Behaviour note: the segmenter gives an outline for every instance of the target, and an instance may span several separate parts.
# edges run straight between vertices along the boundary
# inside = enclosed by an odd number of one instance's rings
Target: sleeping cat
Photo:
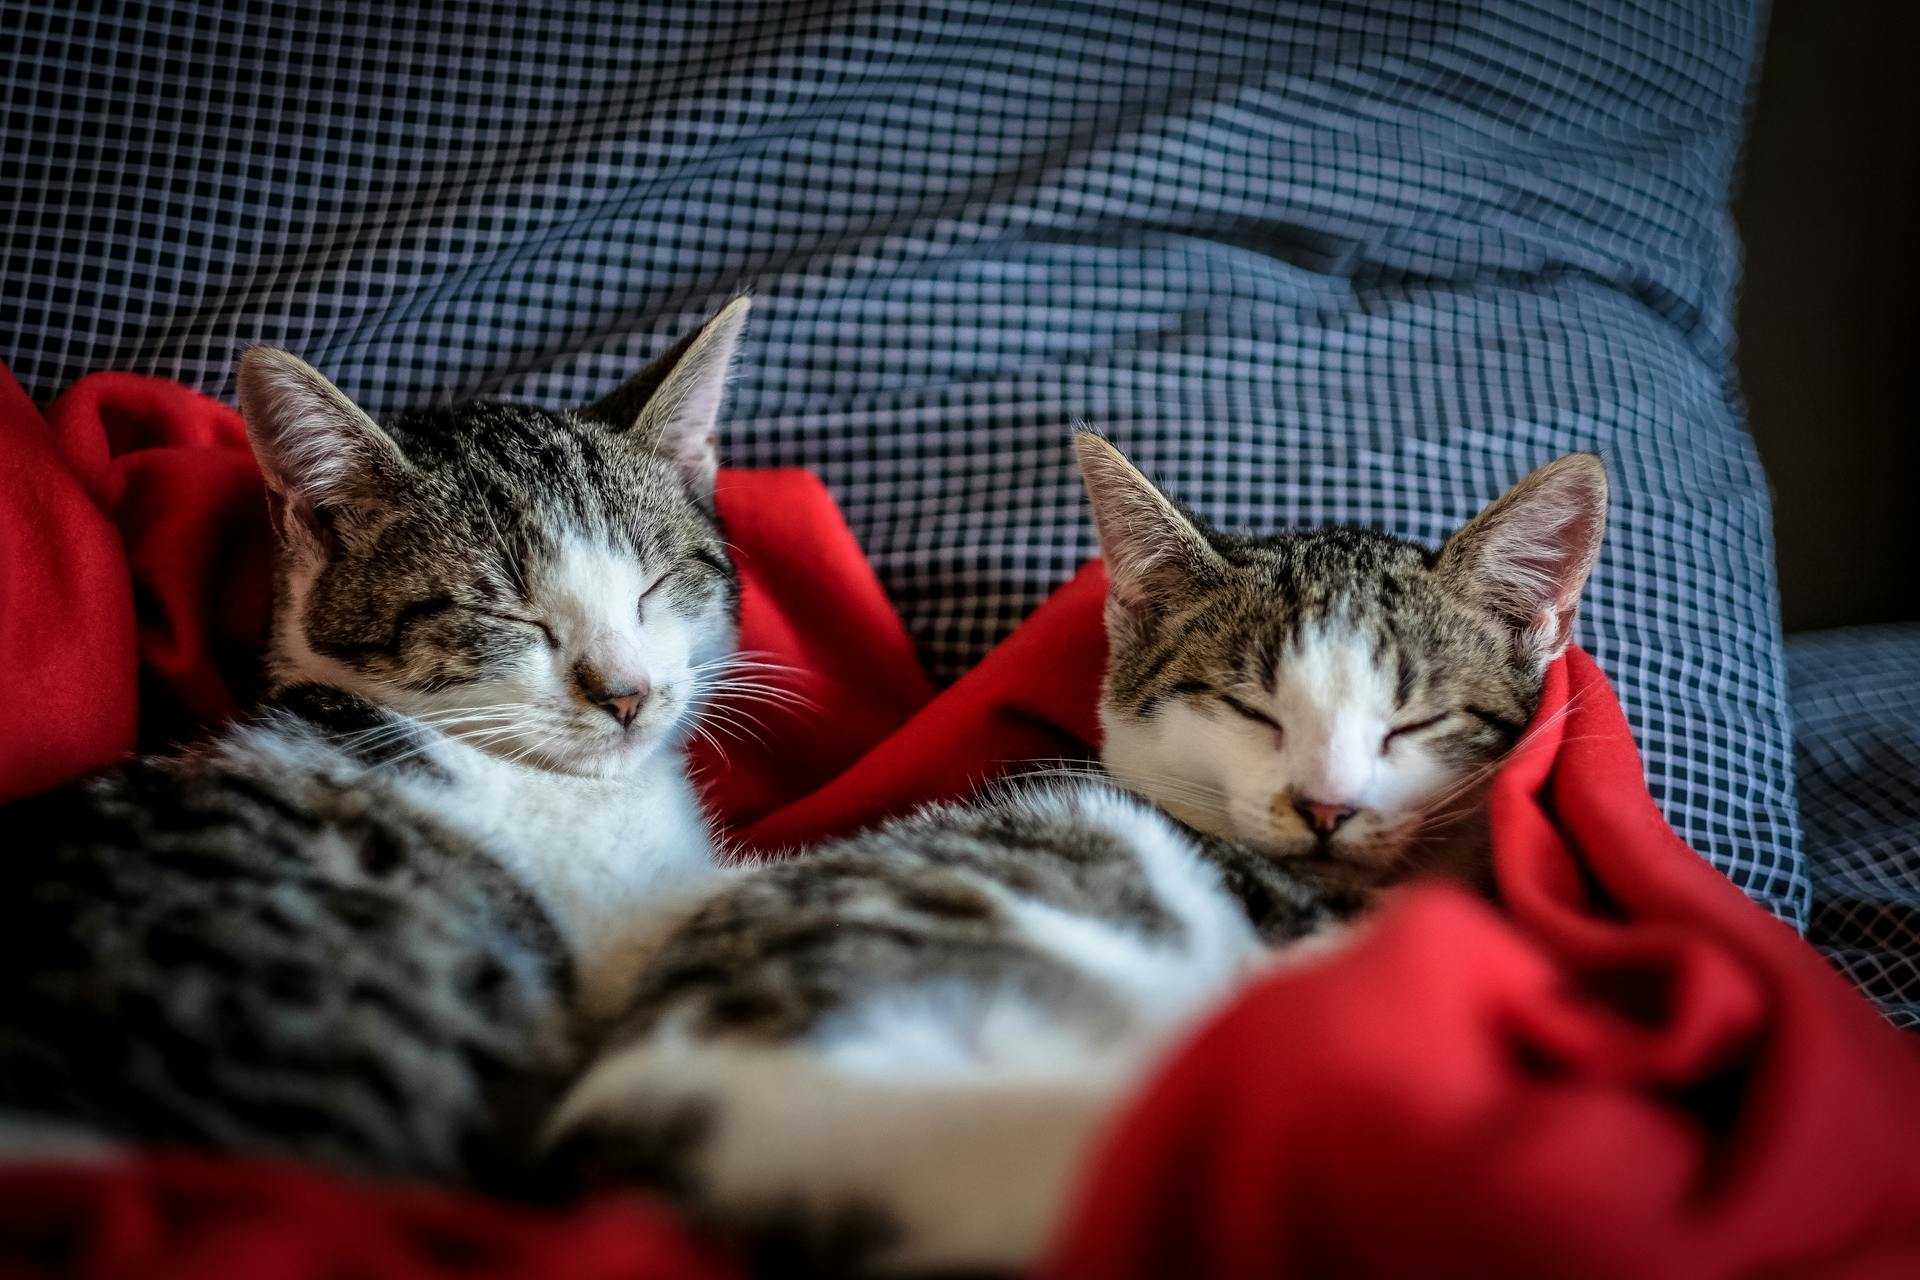
[[[1592,455],[1568,456],[1533,473],[1436,551],[1376,532],[1343,528],[1255,538],[1217,533],[1180,510],[1106,441],[1087,433],[1076,443],[1110,578],[1103,760],[1120,786],[1019,787],[968,805],[935,807],[793,860],[746,872],[699,907],[645,968],[631,1009],[559,1108],[548,1135],[555,1174],[583,1182],[642,1181],[759,1240],[773,1258],[885,1270],[1014,1266],[1033,1258],[1097,1129],[1164,1047],[1281,947],[1342,926],[1381,888],[1422,869],[1481,879],[1486,852],[1465,815],[1535,710],[1545,667],[1563,650],[1604,529],[1606,475]]]
[[[627,1004],[650,909],[714,875],[713,842],[686,775],[680,742],[693,714],[727,678],[738,592],[713,505],[716,415],[747,307],[741,299],[608,398],[578,412],[479,402],[375,424],[317,372],[283,352],[256,348],[241,359],[237,384],[280,545],[267,701],[258,715],[179,757],[141,759],[1,812],[0,920],[7,997],[0,1005],[0,1107],[17,1125],[53,1118],[117,1139],[294,1156],[369,1175],[508,1182],[523,1159],[533,1123],[576,1060],[581,1028]]]

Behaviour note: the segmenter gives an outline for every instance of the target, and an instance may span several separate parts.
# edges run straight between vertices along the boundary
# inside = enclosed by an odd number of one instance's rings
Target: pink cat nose
[[[630,727],[642,708],[650,692],[650,687],[644,683],[624,692],[605,692],[595,699],[595,703],[613,717],[623,728]]]
[[[1297,800],[1294,805],[1295,810],[1312,831],[1323,837],[1331,835],[1357,812],[1354,807],[1342,804],[1311,800]]]

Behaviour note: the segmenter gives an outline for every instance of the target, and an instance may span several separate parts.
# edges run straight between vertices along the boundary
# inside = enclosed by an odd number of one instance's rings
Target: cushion
[[[743,286],[759,295],[726,445],[737,465],[813,467],[837,497],[936,681],[970,667],[1093,549],[1066,442],[1073,423],[1098,424],[1203,515],[1235,528],[1350,520],[1435,539],[1533,466],[1572,448],[1603,452],[1616,485],[1615,517],[1578,637],[1617,681],[1657,799],[1686,840],[1760,902],[1795,923],[1805,914],[1765,488],[1730,378],[1730,292],[1737,256],[1726,207],[1758,25],[1750,0],[1645,3],[1138,3],[1128,0],[866,6],[678,0],[637,9],[465,2],[408,11],[317,3],[235,7],[204,0],[94,15],[43,5],[16,15],[6,65],[5,153],[21,162],[7,224],[0,355],[39,401],[89,369],[134,368],[225,396],[236,349],[257,340],[299,352],[375,412],[476,392],[566,401],[596,396]]]
[[[1809,938],[1897,1024],[1920,1029],[1920,624],[1907,623],[1799,634],[1788,641],[1798,774],[1812,888]]]

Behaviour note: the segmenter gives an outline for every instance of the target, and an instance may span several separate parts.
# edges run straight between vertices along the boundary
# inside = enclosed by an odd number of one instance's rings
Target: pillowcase
[[[938,679],[968,667],[1094,549],[1066,442],[1075,422],[1096,424],[1205,517],[1233,528],[1350,520],[1435,539],[1535,465],[1572,448],[1600,450],[1614,480],[1614,519],[1578,637],[1614,679],[1639,739],[1654,793],[1683,837],[1757,899],[1798,925],[1805,914],[1765,486],[1733,389],[1729,297],[1738,255],[1726,207],[1759,24],[1750,3],[1166,3],[1090,0],[885,8],[680,0],[626,12],[585,4],[452,3],[406,17],[315,2],[247,12],[208,0],[98,17],[29,10],[0,78],[40,108],[4,117],[5,153],[24,158],[6,243],[5,286],[21,322],[0,327],[0,355],[40,401],[86,370],[133,368],[224,394],[238,347],[265,341],[297,351],[375,412],[477,391],[554,401],[593,398],[742,286],[759,295],[725,446],[733,464],[811,466],[833,489]]]

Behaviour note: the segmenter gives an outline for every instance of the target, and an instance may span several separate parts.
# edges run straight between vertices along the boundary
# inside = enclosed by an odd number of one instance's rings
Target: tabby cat
[[[734,642],[737,583],[714,511],[716,419],[747,305],[739,300],[607,399],[575,412],[478,402],[374,423],[320,374],[286,353],[258,348],[242,356],[237,385],[279,543],[268,699],[258,715],[180,756],[137,760],[1,812],[0,915],[8,996],[0,1007],[0,1106],[16,1124],[56,1118],[117,1140],[296,1156],[367,1175],[513,1183],[535,1125],[576,1061],[583,1028],[627,1005],[652,909],[715,875],[713,842],[686,775],[680,739],[726,677]]]
[[[938,807],[740,877],[698,907],[648,964],[629,1012],[559,1108],[548,1135],[555,1174],[585,1182],[644,1182],[757,1239],[770,1257],[880,1270],[1016,1266],[1042,1246],[1092,1135],[1165,1045],[1282,946],[1340,929],[1382,887],[1422,868],[1481,878],[1486,854],[1465,816],[1535,710],[1545,666],[1563,650],[1604,529],[1607,481],[1596,457],[1570,455],[1533,473],[1435,551],[1382,533],[1343,528],[1250,538],[1211,531],[1164,496],[1108,442],[1086,433],[1076,443],[1111,582],[1106,617],[1111,653],[1101,703],[1108,785],[1020,786],[970,805]]]

